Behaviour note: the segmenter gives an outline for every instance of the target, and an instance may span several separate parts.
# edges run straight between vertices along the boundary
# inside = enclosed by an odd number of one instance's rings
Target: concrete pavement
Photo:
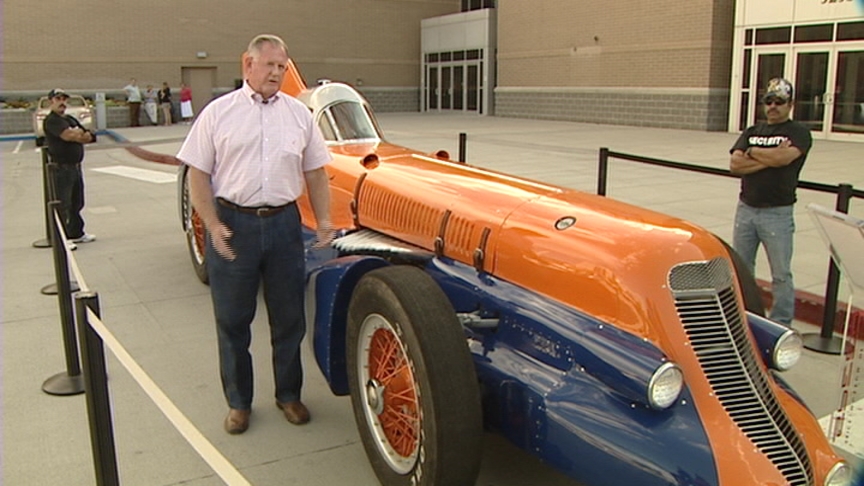
[[[254,485],[378,484],[360,445],[348,398],[332,396],[307,351],[305,399],[313,414],[313,423],[302,428],[289,425],[272,402],[267,323],[261,311],[253,326],[257,392],[251,429],[242,436],[228,436],[221,428],[226,406],[221,395],[209,291],[194,278],[176,210],[175,167],[140,161],[104,137],[85,157],[87,231],[97,235],[97,242],[80,245],[74,255],[90,289],[99,293],[103,320],[142,368],[215,447]],[[44,236],[40,159],[29,141],[0,141],[2,157],[2,333],[0,339],[2,354],[2,484],[79,485],[94,483],[84,397],[53,397],[40,391],[43,380],[65,369],[56,297],[41,295],[39,289],[55,280],[50,250],[32,248],[30,243]],[[637,128],[446,114],[379,114],[379,121],[389,141],[430,152],[445,148],[456,158],[459,132],[467,133],[467,163],[591,192],[596,190],[598,148],[725,169],[736,134]],[[214,485],[222,483],[168,422],[113,356],[109,356],[110,382],[120,476],[124,485]],[[689,219],[729,239],[737,189],[735,180],[612,161],[608,196]],[[487,434],[479,485],[570,485],[574,483],[497,437]],[[833,208],[833,196],[800,192],[794,268],[797,288],[823,294],[829,255],[803,207],[811,201]],[[830,184],[847,182],[864,189],[864,144],[816,140],[801,179]],[[807,351],[801,364],[786,375],[818,417],[829,415],[837,403],[841,359]],[[175,154],[189,126],[122,128],[117,133],[156,152]],[[864,217],[864,201],[853,201],[851,214]],[[764,257],[757,265],[757,277],[768,278]],[[804,332],[819,331],[800,322],[796,326]]]

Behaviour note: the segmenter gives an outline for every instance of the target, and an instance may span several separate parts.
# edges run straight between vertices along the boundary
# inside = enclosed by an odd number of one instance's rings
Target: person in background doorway
[[[766,250],[772,278],[773,305],[770,314],[772,320],[791,326],[794,317],[795,291],[791,266],[795,225],[793,212],[799,175],[812,144],[811,134],[807,127],[791,119],[790,115],[794,104],[793,87],[786,79],[774,78],[769,81],[763,100],[767,120],[745,129],[731,149],[730,172],[741,176],[741,187],[734,221],[733,246],[754,273],[757,249],[761,244]]]
[[[192,106],[192,92],[190,87],[184,83],[181,83],[180,99],[181,109],[181,117],[184,123],[190,123],[194,116],[194,112]]]
[[[145,112],[152,125],[156,125],[158,121],[158,113],[157,104],[158,94],[152,85],[147,85],[143,95]]]
[[[81,215],[84,205],[84,184],[81,166],[84,156],[83,145],[95,142],[96,138],[94,133],[84,128],[79,121],[72,116],[65,114],[68,95],[63,89],[55,88],[48,93],[51,104],[49,113],[43,121],[46,144],[51,155],[52,161],[56,163],[55,178],[56,197],[60,202],[60,210],[67,239],[75,243],[87,243],[96,240],[95,236],[84,232],[84,221]]]
[[[158,99],[163,117],[163,125],[168,126],[172,125],[172,101],[170,88],[167,82],[163,82],[161,88],[158,93]]]
[[[140,110],[142,99],[141,92],[138,86],[135,78],[131,78],[129,84],[123,88],[127,98],[127,104],[129,108],[130,120],[130,126],[135,127],[140,126],[139,120],[140,114]]]
[[[331,159],[327,146],[308,109],[298,100],[279,91],[289,60],[284,40],[272,35],[259,35],[250,42],[243,63],[244,86],[212,101],[202,110],[176,157],[189,167],[189,185],[191,201],[207,230],[206,260],[217,331],[222,384],[229,411],[223,426],[229,434],[240,434],[248,429],[253,397],[253,363],[249,348],[258,292],[262,288],[269,319],[276,404],[290,424],[301,425],[310,421],[310,413],[301,400],[303,378],[300,345],[305,333],[304,300],[305,272],[304,246],[300,216],[295,200],[304,192],[308,195],[316,220],[318,248],[329,245],[334,236],[330,221],[330,201],[328,177],[324,167]]]

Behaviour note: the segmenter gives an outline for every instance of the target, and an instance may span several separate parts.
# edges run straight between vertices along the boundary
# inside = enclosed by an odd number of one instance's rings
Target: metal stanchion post
[[[84,388],[80,370],[79,359],[74,327],[68,264],[66,251],[63,247],[59,229],[52,217],[51,232],[56,281],[58,289],[58,299],[66,360],[67,370],[49,378],[42,384],[42,390],[48,394],[65,396],[79,394],[84,392]],[[53,216],[59,205],[59,201],[51,201],[48,205]]]
[[[45,178],[47,182],[46,187],[47,187],[46,194],[51,198],[45,202],[46,212],[46,228],[50,230],[48,231],[49,239],[49,247],[52,241],[50,228],[53,228],[53,224],[54,220],[53,216],[54,212],[50,209],[49,202],[56,200],[56,188],[55,184],[56,170],[56,164],[53,162],[47,162],[44,167]],[[57,283],[51,283],[42,287],[40,292],[45,295],[56,295],[58,291]],[[78,284],[74,279],[70,279],[70,291],[75,292],[79,290]],[[43,146],[43,158],[47,152]],[[58,239],[60,243],[64,243],[62,239]]]
[[[466,160],[466,148],[467,134],[462,131],[459,135],[459,146],[458,161],[464,163]]]
[[[607,188],[608,164],[608,155],[609,149],[605,147],[601,147],[599,152],[598,171],[598,178],[597,195],[606,196]]]
[[[87,310],[91,310],[95,315],[100,316],[98,296],[95,292],[81,292],[76,295],[75,309],[83,366],[85,371],[84,378],[91,443],[97,486],[120,486],[109,396],[103,341],[90,325]]]
[[[829,271],[826,286],[823,320],[820,333],[806,333],[802,335],[804,347],[808,349],[826,354],[841,355],[842,339],[834,336],[834,327],[836,318],[838,290],[840,279],[840,271],[833,259],[829,259]],[[848,213],[849,205],[853,191],[853,186],[849,184],[839,184],[835,209],[843,214]]]
[[[42,163],[43,198],[43,203],[45,222],[45,229],[46,235],[44,239],[37,240],[32,243],[32,246],[38,248],[48,248],[51,246],[50,237],[50,216],[48,206],[48,202],[54,199],[53,194],[49,194],[49,170],[48,165],[49,161],[47,147],[41,147]]]

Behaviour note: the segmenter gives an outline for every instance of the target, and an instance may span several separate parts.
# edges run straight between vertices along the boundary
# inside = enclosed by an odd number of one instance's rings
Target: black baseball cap
[[[56,97],[61,96],[68,98],[70,98],[69,97],[68,93],[64,90],[60,88],[55,88],[50,91],[48,95],[48,98],[52,98]]]

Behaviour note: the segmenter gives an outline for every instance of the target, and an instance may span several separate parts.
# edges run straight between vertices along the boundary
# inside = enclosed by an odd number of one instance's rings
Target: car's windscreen
[[[72,107],[72,108],[85,107],[87,103],[83,97],[71,97],[67,99],[66,104],[67,108]],[[51,100],[47,98],[41,98],[39,101],[39,109],[49,109],[51,105]]]
[[[319,126],[325,139],[331,141],[365,140],[381,138],[371,115],[362,104],[354,102],[343,102],[331,106],[326,109],[324,115],[319,121]]]

